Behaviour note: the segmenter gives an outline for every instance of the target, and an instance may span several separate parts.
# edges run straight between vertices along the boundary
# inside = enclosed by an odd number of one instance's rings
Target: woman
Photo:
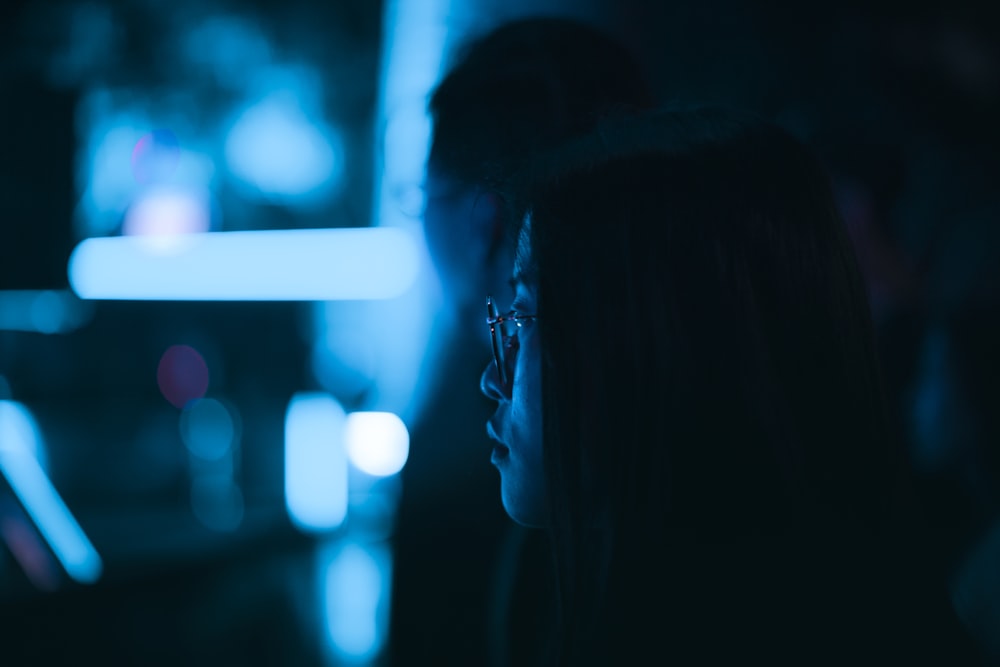
[[[532,189],[518,243],[513,311],[501,316],[489,302],[496,361],[482,374],[482,391],[499,405],[489,424],[505,510],[518,523],[546,528],[551,538],[559,588],[552,658],[562,664],[713,664],[733,660],[787,664],[886,664],[889,660],[951,665],[966,659],[941,587],[929,581],[909,543],[898,501],[900,459],[888,436],[864,287],[822,169],[806,149],[786,133],[756,120],[711,110],[661,112],[641,121],[614,122],[559,152]]]
[[[390,651],[398,664],[475,665],[479,667],[523,664],[521,656],[535,653],[534,630],[547,616],[537,611],[550,583],[545,536],[508,523],[495,501],[488,461],[472,462],[486,443],[481,424],[489,413],[489,404],[465,389],[479,372],[488,341],[487,332],[465,326],[481,317],[483,293],[505,288],[514,256],[514,229],[520,216],[496,206],[491,187],[505,178],[519,160],[585,131],[607,111],[651,105],[652,93],[629,49],[599,28],[565,16],[534,15],[502,23],[464,45],[429,99],[428,110],[433,122],[426,173],[423,227],[431,261],[443,287],[442,302],[454,317],[438,317],[434,337],[442,353],[429,374],[438,386],[430,395],[412,436],[411,455],[402,473],[403,497],[396,529]]]

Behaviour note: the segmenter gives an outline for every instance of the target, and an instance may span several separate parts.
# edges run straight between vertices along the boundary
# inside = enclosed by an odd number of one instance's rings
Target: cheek
[[[537,362],[537,354],[533,359],[530,351],[523,359],[519,356],[511,402],[510,414],[512,430],[511,466],[504,478],[505,507],[514,519],[525,526],[544,527],[547,523],[547,501],[543,446],[542,388],[540,367]],[[526,350],[522,347],[522,355]]]
[[[540,357],[537,337],[533,337],[521,347],[516,368],[511,404],[511,416],[513,424],[518,431],[517,438],[524,443],[524,454],[540,461],[542,446],[542,395]]]

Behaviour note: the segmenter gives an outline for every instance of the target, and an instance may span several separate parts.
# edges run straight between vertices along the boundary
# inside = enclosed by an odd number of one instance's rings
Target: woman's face
[[[496,441],[491,460],[500,472],[502,502],[510,518],[523,525],[543,528],[548,522],[542,443],[541,338],[536,320],[526,320],[517,330],[516,337],[507,354],[516,356],[510,366],[513,370],[507,387],[502,386],[495,363],[490,362],[481,376],[481,390],[489,398],[497,401],[497,410],[487,425],[489,436]],[[515,265],[515,297],[510,309],[519,315],[536,315],[536,288],[523,282],[520,260]],[[526,225],[519,239],[517,258],[528,257],[528,235]]]

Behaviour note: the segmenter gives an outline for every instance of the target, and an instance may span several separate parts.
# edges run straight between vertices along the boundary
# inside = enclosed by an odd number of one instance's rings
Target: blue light
[[[349,543],[338,546],[329,558],[324,577],[324,612],[327,628],[327,637],[333,652],[342,662],[358,664],[371,662],[383,648],[386,636],[387,614],[391,576],[391,556],[382,544]]]
[[[72,289],[83,299],[267,301],[293,300],[386,299],[402,294],[413,283],[419,266],[412,235],[400,229],[347,228],[280,231],[224,232],[170,236],[93,238],[81,242],[70,257],[68,273]]]
[[[65,324],[69,319],[67,304],[59,293],[47,290],[41,292],[34,298],[29,312],[32,325],[37,332],[49,334],[58,332],[64,328]]]
[[[247,84],[250,73],[258,71],[270,63],[273,55],[270,42],[257,23],[245,17],[230,15],[220,15],[207,18],[200,24],[185,32],[181,55],[194,65],[212,74],[218,84],[237,91]]]
[[[0,330],[8,330],[49,334],[67,333],[78,328],[87,322],[92,314],[90,305],[80,301],[73,293],[66,290],[9,290],[0,292]]]
[[[177,170],[180,157],[180,149],[179,140],[173,132],[166,128],[160,128],[144,135],[135,145],[132,152],[131,161],[133,176],[136,182],[142,184],[160,184],[170,182]]]
[[[374,476],[384,477],[396,474],[403,468],[408,457],[409,445],[409,434],[404,423],[397,415],[387,412],[355,412],[348,415],[345,428],[345,438],[348,455],[352,463],[362,471]]]
[[[191,132],[184,115],[171,110],[177,100],[150,96],[148,107],[157,107],[159,116],[178,122],[169,123],[173,129],[158,126],[146,109],[135,104],[134,99],[108,90],[95,89],[87,92],[78,104],[76,121],[82,136],[76,162],[76,179],[80,196],[75,214],[76,231],[81,237],[102,236],[116,233],[129,206],[150,186],[168,186],[196,191],[208,190],[215,174],[215,166],[207,154],[188,144]],[[168,135],[172,138],[169,146],[150,141],[150,137]]]
[[[84,236],[110,234],[116,229],[133,195],[136,186],[131,168],[131,155],[136,142],[142,138],[141,119],[136,115],[112,112],[112,97],[107,92],[94,92],[83,99],[78,110],[79,123],[87,128],[88,138],[81,144],[78,181],[82,186],[78,223]]]
[[[34,452],[41,449],[40,433],[37,424],[26,407],[18,403],[0,400],[0,470],[60,562],[72,578],[81,583],[94,583],[99,577],[103,568],[101,559],[46,475]]]
[[[205,398],[193,401],[182,411],[180,429],[182,438],[189,451],[200,459],[207,461],[218,461],[230,453],[234,442],[235,428],[233,418],[226,406],[215,399]]]
[[[395,197],[401,192],[407,197],[417,191],[423,178],[432,125],[427,112],[426,98],[438,81],[441,74],[450,21],[445,18],[455,15],[458,9],[451,0],[427,0],[419,3],[389,0],[384,11],[383,52],[379,107],[379,118],[385,128],[384,143],[384,160],[381,173],[377,173],[376,203],[380,224],[393,224],[405,217]],[[413,209],[404,203],[403,210]]]
[[[286,411],[285,430],[285,499],[290,518],[301,529],[307,531],[325,531],[337,528],[345,520],[348,504],[348,463],[343,441],[343,432],[346,415],[341,405],[331,395],[319,393],[301,393],[293,396]]]
[[[133,236],[143,236],[169,246],[172,239],[179,235],[207,232],[210,228],[211,213],[208,193],[188,188],[166,187],[156,187],[141,193],[128,207],[122,227],[122,234]]]
[[[306,114],[298,97],[298,91],[273,91],[243,112],[228,133],[225,144],[226,161],[232,174],[266,197],[292,203],[302,199],[316,199],[333,192],[343,170],[341,141],[332,129]]]
[[[419,208],[418,194],[423,177],[431,125],[427,113],[427,97],[440,77],[451,20],[463,11],[462,5],[451,0],[423,0],[416,2],[389,0],[384,6],[380,81],[376,125],[385,129],[382,150],[377,154],[373,206],[373,225],[408,231],[417,241],[418,272],[411,289],[398,299],[373,303],[358,326],[367,332],[379,363],[372,379],[378,393],[371,408],[399,414],[407,424],[418,418],[427,393],[418,390],[423,380],[422,372],[433,372],[433,365],[425,362],[436,344],[430,333],[440,308],[435,277],[424,243],[420,220],[412,214]],[[316,308],[317,335],[323,336],[336,322],[338,304],[325,304],[325,308]]]

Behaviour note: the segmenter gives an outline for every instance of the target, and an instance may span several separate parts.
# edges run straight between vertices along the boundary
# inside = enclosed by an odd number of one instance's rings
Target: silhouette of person
[[[847,232],[837,213],[827,176],[809,150],[782,130],[749,116],[711,109],[661,111],[643,118],[601,123],[596,131],[535,162],[520,195],[526,215],[519,233],[513,272],[515,299],[507,312],[488,301],[488,326],[495,354],[481,376],[481,391],[497,404],[487,427],[495,442],[492,461],[501,474],[501,504],[515,522],[543,529],[550,536],[556,565],[556,615],[549,656],[555,664],[726,664],[749,661],[773,664],[969,664],[977,656],[948,602],[945,584],[929,578],[913,506],[900,494],[905,458],[890,436],[867,298]]]
[[[491,408],[488,401],[468,391],[490,354],[489,337],[474,326],[482,321],[482,294],[506,289],[513,256],[515,227],[520,215],[510,194],[514,175],[537,154],[588,130],[605,114],[652,106],[652,96],[639,66],[627,49],[601,30],[571,18],[533,17],[509,22],[470,42],[433,92],[428,105],[433,125],[426,175],[423,221],[428,248],[440,279],[444,301],[455,327],[441,335],[449,336],[425,413],[413,430],[410,458],[403,472],[403,497],[395,540],[396,558],[389,648],[393,664],[480,665],[528,664],[536,639],[548,634],[547,591],[550,565],[544,537],[510,522],[496,501],[497,475],[488,462],[489,443],[482,425]]]

